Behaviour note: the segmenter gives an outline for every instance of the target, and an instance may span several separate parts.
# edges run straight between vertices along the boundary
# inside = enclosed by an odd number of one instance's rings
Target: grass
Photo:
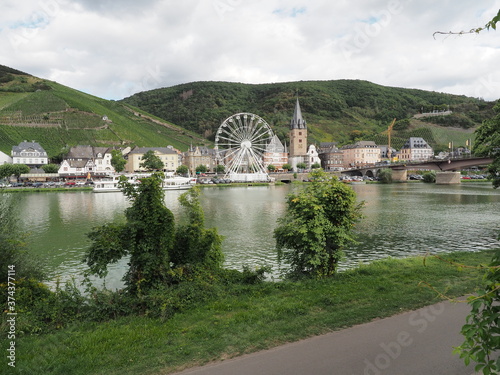
[[[475,292],[481,281],[483,270],[477,269],[461,268],[431,257],[426,259],[425,265],[422,256],[404,259],[387,259],[340,273],[326,280],[308,280],[297,282],[267,282],[255,285],[225,285],[222,297],[204,302],[193,302],[191,307],[165,321],[136,315],[102,323],[82,323],[49,334],[17,337],[16,342],[16,370],[10,373],[29,374],[121,374],[167,374],[188,367],[228,358],[340,329],[428,305],[440,300],[436,292],[420,283],[424,281],[452,298]],[[482,252],[456,253],[445,256],[447,260],[469,265],[488,264],[492,256],[492,250]],[[5,338],[1,347],[6,347],[7,343]]]

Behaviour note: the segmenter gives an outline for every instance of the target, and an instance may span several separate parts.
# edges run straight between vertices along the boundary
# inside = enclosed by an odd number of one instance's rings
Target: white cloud
[[[492,0],[479,5],[465,0],[456,1],[370,0],[341,1],[313,0],[186,0],[182,2],[170,0],[125,1],[97,0],[4,0],[0,17],[0,63],[104,98],[120,99],[136,92],[199,80],[218,80],[253,83],[301,80],[362,79],[384,85],[417,88],[495,99],[500,98],[500,75],[496,69],[500,56],[500,32],[490,31],[475,35],[432,37],[435,31],[466,30],[483,25],[499,11],[500,0]]]

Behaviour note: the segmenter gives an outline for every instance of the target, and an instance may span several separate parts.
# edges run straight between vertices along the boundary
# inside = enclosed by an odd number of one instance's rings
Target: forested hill
[[[122,103],[103,99],[78,91],[51,81],[45,80],[11,68],[0,65],[0,151],[10,155],[12,147],[25,140],[34,140],[40,143],[52,159],[64,153],[72,146],[86,145],[114,147],[137,146],[164,146],[171,145],[183,151],[187,150],[190,144],[211,144],[202,137],[166,121]]]
[[[297,94],[299,98],[303,115],[307,122],[309,131],[309,142],[333,141],[345,144],[361,138],[372,139],[383,137],[383,133],[394,118],[399,119],[395,128],[401,137],[400,143],[406,135],[417,135],[416,129],[446,126],[452,133],[456,130],[465,134],[461,138],[466,139],[475,127],[490,115],[492,104],[478,99],[461,96],[414,89],[387,87],[360,80],[335,80],[333,81],[307,81],[266,84],[248,84],[221,82],[196,82],[143,92],[124,99],[123,102],[140,108],[157,116],[212,139],[216,130],[223,120],[233,114],[240,112],[251,112],[263,117],[272,127],[282,140],[287,141],[288,125],[292,116]],[[432,118],[427,121],[413,120],[412,116],[422,111],[447,110],[453,111],[452,115],[445,118]],[[443,136],[443,140],[433,139],[428,140],[436,146],[444,142],[448,144],[447,136]]]

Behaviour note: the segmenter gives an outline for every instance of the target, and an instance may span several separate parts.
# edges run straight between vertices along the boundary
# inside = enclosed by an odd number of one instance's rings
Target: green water
[[[346,258],[341,265],[343,269],[360,263],[389,256],[402,257],[428,252],[437,253],[453,251],[471,251],[500,247],[497,236],[500,231],[500,190],[494,190],[488,183],[441,186],[419,183],[386,185],[353,185],[359,200],[365,201],[363,221],[356,228],[359,243],[346,250]],[[42,193],[4,194],[0,199],[12,199],[18,209],[25,230],[30,233],[31,247],[44,261],[52,279],[59,277],[64,280],[73,277],[80,281],[85,266],[81,262],[88,241],[85,235],[94,226],[98,226],[110,221],[123,219],[123,211],[130,204],[121,193],[94,194],[89,192]],[[210,188],[202,190],[201,200],[205,213],[207,226],[217,227],[220,233],[225,236],[224,247],[227,267],[241,269],[244,264],[249,266],[272,265],[275,275],[279,274],[273,234],[277,219],[284,213],[285,195],[301,186],[271,186],[267,187],[256,187]],[[111,267],[106,285],[112,288],[121,286],[120,279],[126,266],[126,259]],[[166,194],[166,204],[178,218],[181,213],[177,199],[182,192],[169,190]]]

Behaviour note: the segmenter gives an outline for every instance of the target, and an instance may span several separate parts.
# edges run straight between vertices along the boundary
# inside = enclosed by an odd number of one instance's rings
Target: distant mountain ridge
[[[171,145],[183,151],[191,144],[210,144],[204,138],[155,116],[123,103],[103,99],[80,92],[52,81],[44,80],[14,69],[0,65],[0,150],[9,155],[13,146],[24,140],[36,140],[48,153],[49,157],[55,157],[65,152],[72,146],[83,145],[114,147],[137,146],[164,146]]]
[[[394,118],[398,119],[394,132],[395,144],[403,143],[406,136],[416,136],[421,132],[427,133],[430,142],[435,147],[442,147],[449,142],[440,138],[451,138],[460,142],[472,137],[472,130],[491,115],[492,103],[470,97],[420,90],[381,86],[370,82],[357,80],[334,80],[330,81],[306,81],[264,84],[249,84],[222,82],[194,82],[138,93],[120,101],[130,104],[206,137],[212,140],[218,127],[224,119],[235,113],[242,112],[252,112],[264,118],[283,141],[288,141],[288,125],[292,117],[295,101],[298,94],[303,115],[308,124],[310,143],[331,142],[346,144],[359,139],[371,139],[382,141],[384,132]],[[435,110],[450,110],[454,113],[445,119],[437,118],[417,120],[412,116],[420,112],[428,112]],[[451,136],[439,137],[430,134],[433,128],[443,128]]]

